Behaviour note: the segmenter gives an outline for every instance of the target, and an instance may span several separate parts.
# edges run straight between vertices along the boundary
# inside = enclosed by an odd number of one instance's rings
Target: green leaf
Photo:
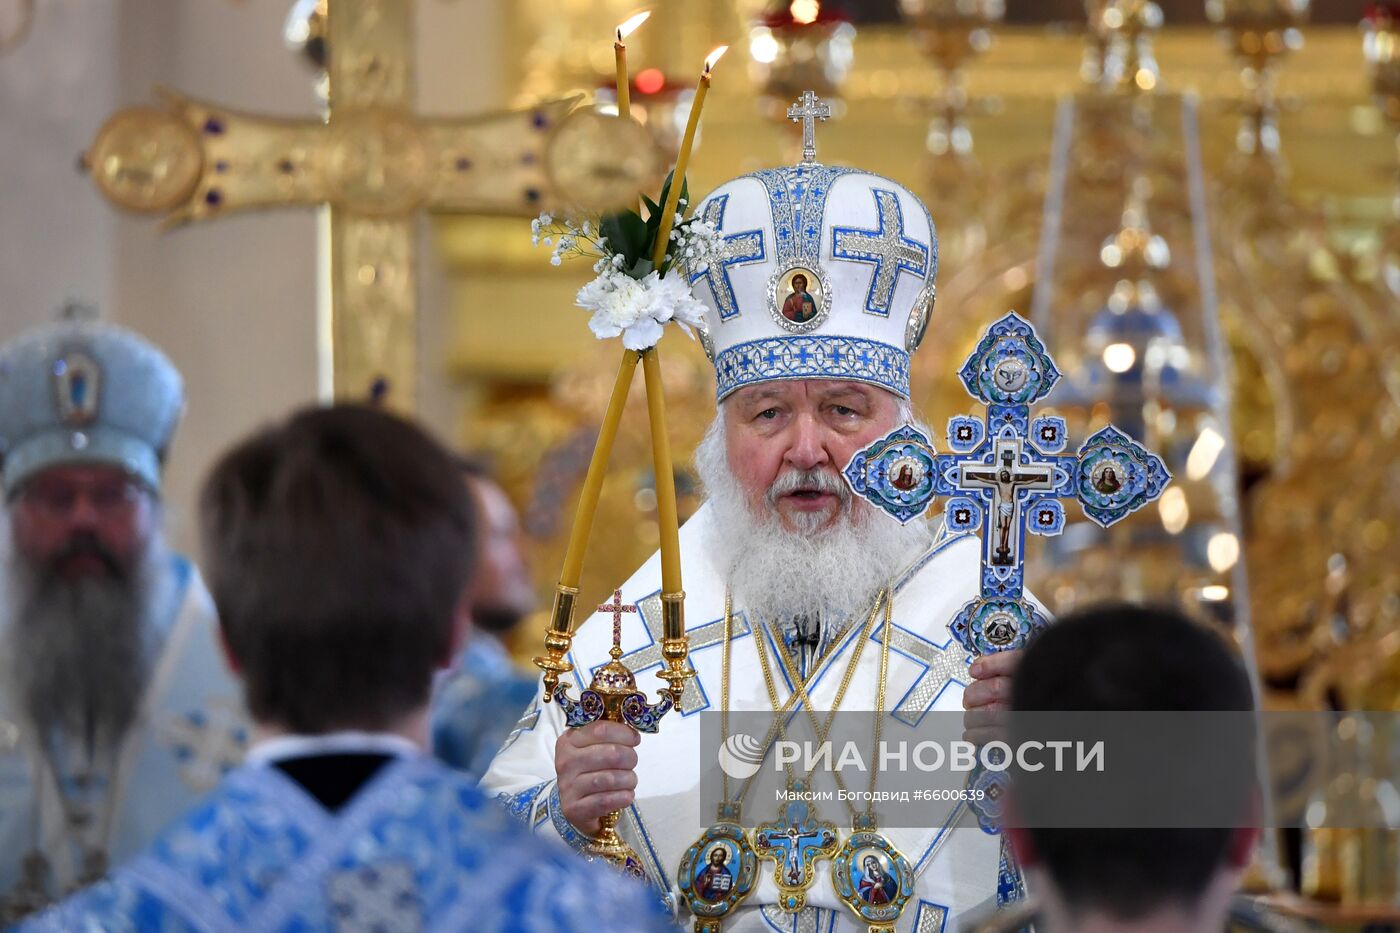
[[[628,267],[626,271],[629,276],[639,280],[643,278],[653,270],[654,266],[649,258],[643,258],[638,260]]]
[[[660,209],[660,205],[651,199],[647,195],[642,194],[642,200],[648,211],[648,222],[659,216]]]
[[[609,215],[600,221],[600,230],[607,239],[612,251],[623,256],[625,264],[629,266],[646,255],[646,250],[648,237],[646,224],[636,212],[627,211]]]

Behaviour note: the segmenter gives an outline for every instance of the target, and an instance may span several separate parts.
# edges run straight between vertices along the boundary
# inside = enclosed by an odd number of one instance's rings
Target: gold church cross
[[[243,113],[164,91],[165,108],[137,107],[116,112],[101,129],[84,159],[98,188],[113,203],[128,210],[164,214],[166,226],[216,218],[237,210],[288,205],[324,205],[329,303],[321,303],[321,394],[355,398],[385,395],[400,410],[414,407],[416,362],[415,218],[419,209],[528,216],[561,204],[594,212],[635,202],[638,190],[660,177],[661,158],[649,135],[637,124],[574,108],[575,100],[555,100],[529,109],[466,119],[423,119],[413,113],[412,0],[329,0],[324,13],[328,98],[325,120],[288,120]]]

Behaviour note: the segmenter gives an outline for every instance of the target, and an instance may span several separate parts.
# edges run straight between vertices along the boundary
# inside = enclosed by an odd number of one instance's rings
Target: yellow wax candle
[[[619,426],[639,356],[635,351],[627,350],[624,354],[593,453],[580,496],[559,582],[561,586],[577,588],[579,581],[585,552],[606,472],[607,463]]]
[[[697,87],[666,200],[661,209],[661,221],[652,259],[655,266],[659,267],[666,253],[683,182],[687,168],[705,96],[709,88],[713,66],[727,50],[727,46],[719,46],[707,56]]]
[[[631,17],[617,27],[615,37],[616,95],[619,118],[630,119],[630,80],[628,69],[625,39],[650,16],[650,11],[644,11]]]
[[[651,433],[656,490],[660,543],[662,594],[677,594],[682,592],[682,583],[675,483],[666,421],[664,396],[657,347],[653,347],[643,355],[643,365]],[[678,637],[684,633],[667,633],[666,637]]]

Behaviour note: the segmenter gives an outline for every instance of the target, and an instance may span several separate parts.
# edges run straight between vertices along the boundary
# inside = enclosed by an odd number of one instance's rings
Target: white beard
[[[156,621],[168,603],[171,587],[168,552],[160,535],[154,535],[126,578],[93,577],[72,581],[58,577],[20,555],[12,546],[8,516],[0,512],[0,549],[0,574],[0,651],[4,655],[3,686],[40,735],[52,738],[57,733],[82,744],[93,758],[109,758],[117,753],[138,712],[161,635]]]
[[[852,494],[844,479],[831,470],[820,480],[841,497],[837,518],[822,529],[828,515],[803,515],[797,518],[798,530],[788,531],[768,497],[760,513],[749,508],[746,497],[726,457],[723,408],[696,450],[696,466],[713,513],[712,538],[705,545],[717,559],[738,604],[769,623],[803,617],[820,620],[827,640],[845,630],[853,620],[861,620],[882,588],[888,585],[932,544],[933,530],[922,518],[902,526]],[[781,474],[774,486],[785,481]]]

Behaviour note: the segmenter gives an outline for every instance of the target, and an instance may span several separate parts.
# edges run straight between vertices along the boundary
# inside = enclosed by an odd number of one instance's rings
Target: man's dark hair
[[[1091,711],[1248,711],[1254,708],[1253,690],[1239,655],[1220,632],[1195,622],[1174,609],[1118,605],[1088,609],[1059,619],[1030,642],[1012,680],[1011,705],[1014,712]],[[1236,830],[1228,828],[1051,828],[1032,824],[1023,831],[1071,911],[1100,910],[1123,922],[1133,921],[1170,904],[1194,905],[1225,861]],[[1248,759],[1253,753],[1245,748],[1240,755]]]
[[[203,543],[210,585],[227,644],[242,674],[246,701],[253,717],[302,734],[347,728],[382,729],[428,702],[433,672],[449,660],[457,606],[472,565],[476,538],[471,500],[454,458],[417,425],[374,407],[344,404],[306,409],[238,444],[221,458],[205,481],[200,506]]]

